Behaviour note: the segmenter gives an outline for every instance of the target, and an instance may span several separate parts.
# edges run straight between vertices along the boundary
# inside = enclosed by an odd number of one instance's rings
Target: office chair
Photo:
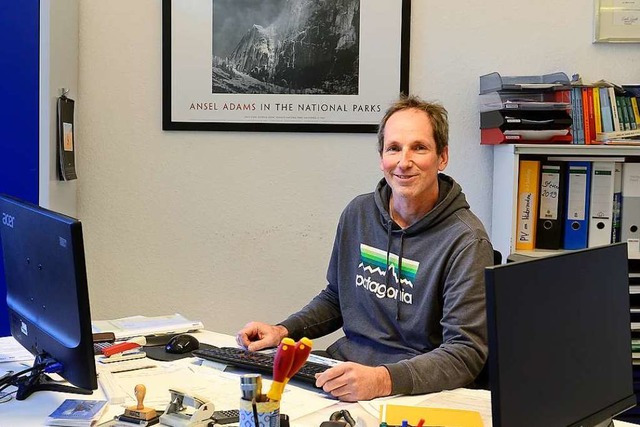
[[[490,390],[490,382],[489,373],[488,358],[481,371],[476,378],[474,382],[475,389],[476,388]],[[502,262],[502,255],[498,250],[493,250],[494,260],[494,265],[500,265]]]

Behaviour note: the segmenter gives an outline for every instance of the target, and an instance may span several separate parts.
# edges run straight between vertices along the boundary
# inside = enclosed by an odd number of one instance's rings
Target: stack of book
[[[571,87],[567,75],[561,72],[536,76],[503,76],[495,72],[480,77],[480,114],[481,144],[522,143],[569,143],[573,140],[570,131],[572,123],[571,113]]]
[[[46,425],[59,426],[91,427],[95,425],[107,407],[107,401],[103,400],[94,400],[66,399],[55,411],[50,414],[46,420]]]
[[[572,83],[571,95],[572,115],[573,119],[572,132],[574,136],[573,144],[640,144],[640,85],[619,85],[603,80],[590,84],[583,84],[578,80]]]

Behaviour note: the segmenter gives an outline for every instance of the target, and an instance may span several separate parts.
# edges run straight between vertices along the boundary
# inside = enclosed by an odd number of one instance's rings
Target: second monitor
[[[43,390],[90,394],[97,386],[91,322],[81,223],[75,219],[11,197],[0,196],[0,233],[7,289],[7,300],[11,335],[36,357],[33,367],[0,381],[0,389],[10,385],[17,386],[16,399],[21,400],[27,398],[32,392]],[[75,387],[60,384],[49,379],[47,373],[58,373]]]
[[[491,383],[493,426],[607,426],[613,416],[635,405],[633,385],[629,301],[627,243],[620,243],[487,268],[485,272],[489,345],[489,368]]]

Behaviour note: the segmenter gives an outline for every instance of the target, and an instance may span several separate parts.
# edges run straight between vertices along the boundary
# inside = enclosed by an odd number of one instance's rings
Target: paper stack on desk
[[[94,400],[66,399],[55,411],[50,414],[45,423],[52,426],[68,426],[87,427],[94,426],[101,415],[107,409],[107,402],[103,400]]]
[[[112,320],[92,321],[92,333],[109,332],[113,332],[117,340],[140,336],[175,334],[194,331],[205,328],[202,322],[190,320],[177,313],[172,315],[152,317],[140,316],[133,316]]]

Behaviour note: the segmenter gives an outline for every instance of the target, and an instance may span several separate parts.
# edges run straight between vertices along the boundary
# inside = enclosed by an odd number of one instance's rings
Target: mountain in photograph
[[[283,13],[267,27],[255,25],[248,29],[231,54],[225,58],[213,57],[213,93],[239,93],[334,94],[345,95],[358,94],[360,0],[288,0]]]

